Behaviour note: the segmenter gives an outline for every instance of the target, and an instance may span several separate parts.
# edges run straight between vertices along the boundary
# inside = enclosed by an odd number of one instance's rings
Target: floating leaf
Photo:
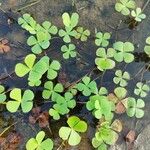
[[[34,93],[30,90],[25,90],[22,97],[21,93],[21,89],[17,88],[13,89],[10,93],[10,98],[13,100],[8,101],[6,104],[6,106],[7,110],[13,113],[17,111],[18,110],[20,105],[21,105],[22,111],[25,113],[29,112],[32,108],[33,107],[33,103]]]
[[[134,9],[136,4],[135,5],[135,1],[133,0],[118,0],[120,1],[116,3],[115,7],[116,11],[120,12],[124,15],[129,15],[130,13],[130,9]]]
[[[10,51],[11,50],[9,44],[8,46],[9,41],[6,39],[0,39],[0,53],[6,53]]]
[[[107,32],[106,33],[98,32],[97,34],[96,32],[96,37],[95,44],[98,46],[107,47],[109,44],[109,40],[111,36],[111,34]]]
[[[26,144],[26,149],[29,150],[52,150],[53,149],[53,145],[54,145],[52,140],[49,138],[48,138],[45,140],[44,141],[45,133],[44,131],[40,131],[36,136],[36,138],[32,138],[29,140],[28,141]]]
[[[65,45],[64,44],[61,48],[62,53],[63,51],[63,58],[65,59],[69,59],[71,56],[72,58],[76,57],[77,54],[76,53],[75,47],[76,48],[74,44],[69,44],[68,47]]]
[[[74,146],[79,144],[81,140],[81,138],[79,134],[77,133],[80,132],[86,132],[87,128],[87,126],[86,122],[82,121],[77,117],[75,116],[71,116],[73,117],[69,117],[67,121],[67,122],[69,126],[70,127],[61,127],[59,131],[59,135],[62,139],[66,141],[67,139],[69,144],[69,145]]]
[[[132,18],[133,16],[134,18],[137,22],[140,22],[147,17],[146,16],[144,13],[143,14],[141,8],[136,8],[135,12],[133,9],[131,13]]]
[[[134,55],[132,53],[134,50],[134,45],[133,44],[129,42],[125,42],[125,43],[119,41],[119,42],[114,43],[113,46],[113,47],[116,51],[116,52],[114,56],[114,57],[116,61],[121,62],[125,61],[127,63],[131,63],[134,59]]]
[[[115,62],[111,59],[109,58],[112,58],[114,56],[115,52],[116,51],[112,48],[109,48],[107,51],[103,48],[99,48],[96,52],[97,57],[98,56],[95,60],[95,64],[96,64],[98,69],[101,71],[108,70],[106,69],[111,69],[115,67]]]
[[[4,86],[0,85],[0,103],[3,103],[6,99],[5,89]]]

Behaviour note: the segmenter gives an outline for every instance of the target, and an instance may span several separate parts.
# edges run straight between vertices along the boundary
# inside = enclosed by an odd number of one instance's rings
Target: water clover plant
[[[149,36],[146,40],[146,44],[147,44],[144,48],[145,53],[150,57],[150,38]]]
[[[51,37],[49,36],[51,35],[44,33],[46,32],[39,32],[41,31],[37,32],[36,37],[34,36],[30,36],[27,41],[27,44],[30,46],[32,46],[31,51],[32,49],[32,52],[36,54],[40,54],[41,53],[43,49],[47,49],[50,45],[50,42],[49,41]]]
[[[143,98],[144,97],[146,97],[148,92],[150,91],[150,89],[148,85],[141,82],[138,82],[136,85],[136,87],[134,91],[135,94]]]
[[[30,14],[23,14],[23,16],[18,19],[18,24],[22,26],[21,27],[25,29],[31,33],[32,34],[36,34],[36,29],[37,23],[36,22]]]
[[[34,54],[30,54],[25,57],[24,64],[20,63],[17,64],[15,68],[15,72],[19,77],[23,77],[29,73],[29,75],[28,79],[29,83],[27,83],[31,86],[39,86],[41,83],[40,79],[41,79],[43,74],[45,74],[49,67],[49,57],[45,56],[40,59],[37,63],[35,63],[36,57]]]
[[[112,58],[115,54],[115,50],[113,48],[109,48],[106,52],[106,49],[104,48],[99,48],[96,52],[97,58],[95,60],[95,64],[96,64],[98,69],[101,71],[108,70],[106,69],[111,69],[115,67],[115,62],[111,59],[109,58]]]
[[[60,61],[54,60],[52,61],[51,62],[48,68],[47,78],[50,80],[52,80],[56,78],[58,74],[59,69],[60,71],[61,65],[59,62]]]
[[[51,35],[55,35],[58,31],[57,27],[51,24],[51,22],[47,21],[43,22],[42,25],[36,23],[36,21],[32,18],[30,14],[24,14],[22,18],[21,16],[18,20],[18,25],[19,23],[22,27],[23,28],[30,32],[32,34],[34,34],[28,38],[27,43],[30,46],[32,46],[31,51],[32,49],[32,52],[36,54],[40,54],[43,50],[43,49],[47,49],[48,48],[50,44],[49,40],[51,39]]]
[[[136,5],[134,0],[118,0],[120,1],[116,3],[115,6],[115,10],[119,12],[121,12],[121,14],[125,15],[129,15],[130,13],[130,9],[134,9]]]
[[[59,135],[64,141],[68,141],[68,144],[72,146],[75,146],[79,144],[81,140],[81,138],[78,132],[82,133],[86,132],[87,128],[87,124],[86,122],[81,120],[77,117],[76,116],[72,116],[68,118],[67,123],[69,127],[61,127],[59,131]]]
[[[32,138],[27,141],[26,145],[26,149],[29,150],[52,150],[53,149],[53,145],[54,145],[52,140],[49,138],[48,138],[44,140],[45,136],[45,132],[44,131],[40,131],[36,136],[35,138]]]
[[[74,28],[78,23],[79,19],[79,15],[76,13],[72,13],[71,17],[68,13],[64,13],[62,16],[63,22],[65,26],[65,31],[64,29],[60,29],[59,32],[59,36],[62,37],[63,37],[63,41],[66,43],[70,43],[71,41],[71,37],[69,36],[75,37],[77,34],[76,30],[74,30]]]
[[[90,77],[86,76],[82,78],[82,82],[78,83],[77,85],[77,89],[82,92],[83,95],[86,96],[90,96],[92,92],[93,93],[97,93],[97,85],[95,81],[91,81]]]
[[[114,92],[118,99],[121,100],[125,98],[127,94],[127,90],[123,87],[118,87],[116,88],[115,88]]]
[[[87,41],[88,36],[90,36],[90,31],[86,29],[85,31],[83,28],[84,27],[79,27],[76,29],[77,33],[75,37],[76,39],[80,39],[82,41]]]
[[[42,97],[45,99],[50,99],[50,98],[54,101],[58,95],[58,94],[63,92],[64,89],[62,84],[58,83],[55,85],[54,84],[52,81],[48,81],[44,84],[44,88],[45,88],[42,93]]]
[[[93,147],[98,149],[99,150],[107,150],[107,145],[114,145],[118,139],[118,134],[113,130],[109,124],[109,122],[103,122],[99,128],[98,127],[96,134],[95,132],[95,136],[92,140],[92,143]]]
[[[63,107],[63,105],[61,104],[54,104],[52,109],[51,107],[49,110],[49,115],[53,117],[54,120],[59,120],[60,119],[60,115],[64,115],[68,113],[69,113],[69,109],[67,107]]]
[[[6,106],[7,110],[13,113],[17,111],[19,108],[21,104],[22,111],[25,113],[29,112],[32,109],[33,105],[34,93],[30,90],[25,90],[23,94],[22,93],[21,89],[17,88],[13,89],[10,93],[10,98],[13,100],[9,100],[6,104]]]
[[[71,56],[72,58],[76,57],[76,52],[75,48],[76,48],[74,44],[69,44],[68,47],[65,45],[64,44],[61,48],[62,53],[63,51],[63,58],[65,59],[69,59]]]
[[[123,43],[123,42],[120,41],[115,43],[114,42],[113,47],[116,51],[116,52],[114,56],[115,60],[119,62],[125,61],[127,63],[131,63],[134,59],[134,55],[132,53],[134,50],[134,45],[132,43],[128,42]]]
[[[54,104],[53,109],[52,107],[49,111],[49,113],[55,120],[59,120],[60,119],[60,115],[64,115],[68,113],[69,113],[70,109],[72,109],[76,106],[76,102],[73,98],[73,95],[69,92],[67,92],[63,95],[65,96],[58,95],[56,96],[54,100],[55,100],[56,104]]]
[[[95,44],[98,46],[107,47],[109,44],[109,40],[111,36],[111,34],[107,32],[105,33],[100,32],[96,33],[96,35]]]
[[[104,87],[100,87],[100,88],[97,94],[101,96],[105,96],[104,95],[106,96],[108,94],[108,90]]]
[[[141,8],[136,8],[135,12],[133,9],[131,13],[132,18],[133,16],[134,18],[137,22],[140,22],[147,17],[146,16],[144,13],[143,14]]]
[[[5,89],[4,86],[0,85],[0,104],[4,102],[6,99]]]
[[[105,96],[94,95],[96,96],[91,96],[89,100],[86,105],[86,108],[90,111],[92,111],[92,113],[95,117],[95,118],[99,119],[102,118],[103,115],[105,118],[105,120],[111,120],[113,118],[113,114],[112,112],[114,107],[113,106],[112,102],[108,100],[109,99]]]
[[[122,87],[128,86],[127,85],[127,80],[131,79],[130,78],[130,77],[129,73],[125,71],[125,72],[120,71],[122,70],[117,70],[115,73],[116,76],[113,78],[114,83],[117,84],[118,84]]]
[[[141,109],[145,107],[145,104],[143,100],[142,99],[138,99],[136,102],[135,98],[129,97],[128,100],[127,111],[127,115],[130,117],[136,116],[134,117],[138,118],[142,118],[144,115],[144,111]]]

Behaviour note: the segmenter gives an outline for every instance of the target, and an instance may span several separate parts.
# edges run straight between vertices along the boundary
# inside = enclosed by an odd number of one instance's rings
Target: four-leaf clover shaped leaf
[[[135,12],[133,9],[131,13],[132,17],[134,17],[134,18],[137,22],[141,22],[142,20],[146,18],[146,15],[142,13],[142,12],[141,8],[136,8]]]
[[[85,131],[86,133],[87,127],[87,123],[85,121],[81,121],[78,117],[74,116],[72,116],[68,118],[67,123],[70,126],[68,127],[61,127],[59,131],[59,136],[65,141],[67,140],[69,145],[74,146],[78,145],[80,143],[81,139],[81,138],[78,132],[84,133]]]
[[[4,94],[5,90],[4,86],[0,85],[0,103],[3,103],[6,99],[6,95],[5,92]]]
[[[107,47],[109,44],[109,40],[111,36],[111,34],[107,32],[106,33],[98,32],[97,34],[96,32],[96,37],[95,44],[98,46]]]
[[[53,145],[54,145],[52,140],[49,138],[48,138],[45,140],[44,141],[45,136],[45,132],[44,131],[40,131],[36,136],[36,138],[31,138],[31,139],[27,141],[26,145],[26,149],[29,150],[52,150],[53,149]]]
[[[138,82],[136,85],[136,87],[134,91],[135,94],[138,95],[143,98],[144,97],[146,97],[148,92],[150,91],[150,89],[148,85],[141,82]]]
[[[103,48],[99,48],[96,52],[97,57],[98,56],[95,60],[95,64],[96,64],[98,69],[101,71],[108,70],[106,69],[111,69],[115,67],[115,62],[109,58],[112,58],[115,54],[115,50],[113,48],[109,48],[107,51]]]
[[[77,85],[77,89],[82,92],[83,95],[86,96],[90,96],[92,92],[93,93],[97,93],[97,85],[95,81],[91,81],[90,77],[86,76],[82,78],[82,82],[84,83],[78,83]]]
[[[43,49],[47,49],[50,45],[49,39],[50,41],[51,37],[49,33],[41,32],[43,31],[39,31],[36,33],[36,37],[34,36],[30,36],[27,41],[27,44],[30,46],[32,46],[31,51],[32,49],[32,52],[36,54],[40,54],[41,53]]]
[[[134,59],[134,55],[132,53],[134,50],[134,45],[132,43],[128,42],[123,43],[123,42],[120,41],[115,43],[114,42],[113,47],[116,51],[115,55],[114,56],[114,57],[116,61],[121,62],[125,61],[127,63],[131,63]]]
[[[64,89],[62,84],[58,83],[55,85],[54,85],[52,81],[48,81],[44,84],[44,88],[45,88],[42,93],[42,97],[45,99],[50,99],[50,98],[54,101],[55,101],[59,93],[62,93]]]
[[[150,38],[149,36],[146,40],[146,44],[147,44],[144,48],[145,53],[150,57]]]
[[[13,89],[10,93],[10,98],[13,100],[8,101],[6,104],[6,106],[7,110],[13,113],[17,111],[20,105],[21,105],[22,111],[25,113],[29,112],[32,108],[33,107],[33,103],[34,93],[30,90],[25,90],[23,94],[23,95],[22,97],[21,89],[17,88]]]
[[[120,71],[122,70],[117,70],[115,73],[116,77],[113,78],[114,83],[117,84],[118,84],[122,87],[128,86],[126,85],[128,84],[127,81],[128,79],[129,81],[130,77],[129,73],[125,71],[125,72]]]
[[[84,30],[83,27],[79,27],[76,29],[77,33],[75,37],[77,39],[81,39],[81,41],[84,41],[82,42],[87,41],[88,36],[90,36],[90,31],[88,30]]]
[[[128,98],[127,111],[127,115],[130,117],[136,116],[134,117],[138,118],[142,118],[144,115],[144,111],[141,109],[145,107],[145,104],[143,100],[142,99],[138,99],[137,102],[134,98],[130,97]]]
[[[120,0],[120,2],[117,2],[115,6],[116,11],[121,12],[121,14],[125,15],[129,15],[130,13],[130,9],[134,9],[136,5],[134,0]]]
[[[64,44],[61,48],[62,53],[63,51],[63,58],[65,59],[69,59],[71,56],[72,58],[76,57],[76,52],[75,48],[76,48],[74,44],[69,44],[68,47],[65,45]]]

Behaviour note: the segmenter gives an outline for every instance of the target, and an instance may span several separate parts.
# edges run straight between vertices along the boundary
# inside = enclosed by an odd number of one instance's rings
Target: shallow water
[[[120,40],[121,41],[128,41],[133,42],[136,48],[136,54],[135,52],[136,61],[128,65],[120,64],[116,66],[115,70],[110,71],[106,71],[102,84],[100,81],[102,76],[100,72],[92,74],[93,78],[99,77],[97,80],[98,86],[104,86],[108,88],[111,93],[115,86],[112,81],[116,69],[121,69],[126,70],[131,74],[131,78],[136,77],[128,84],[128,95],[132,96],[134,87],[137,81],[141,80],[142,73],[136,76],[139,70],[149,64],[150,59],[143,54],[143,49],[146,37],[150,36],[150,5],[148,5],[144,12],[147,16],[147,18],[133,30],[129,29],[127,24],[125,22],[127,19],[115,11],[114,8],[115,0],[42,0],[31,6],[30,5],[34,1],[24,0],[2,0],[2,4],[0,12],[0,38],[6,38],[10,40],[11,50],[9,53],[0,54],[0,83],[4,84],[8,88],[18,87],[21,88],[29,88],[27,85],[26,78],[19,78],[13,73],[14,71],[15,64],[22,61],[27,54],[31,53],[30,48],[27,46],[26,41],[29,34],[18,25],[17,24],[17,18],[25,13],[29,13],[40,23],[46,20],[50,21],[60,28],[63,27],[61,16],[63,12],[78,12],[80,16],[80,20],[79,25],[83,26],[91,31],[94,36],[95,29],[103,32],[107,31],[112,33],[112,37],[110,46],[111,48],[113,42]],[[90,37],[88,41],[84,43],[75,40],[72,42],[76,44],[80,56],[76,59],[72,59],[68,61],[63,60],[60,48],[62,41],[59,37],[53,40],[51,45],[46,54],[52,59],[57,59],[61,62],[62,66],[61,72],[66,74],[66,82],[71,83],[78,80],[86,74],[90,72],[95,66],[94,62],[96,49],[97,49],[94,44],[94,37]],[[0,115],[0,133],[13,122],[19,122],[11,130],[17,131],[22,134],[23,140],[18,150],[24,149],[24,145],[29,138],[34,136],[40,129],[37,125],[33,126],[28,123],[28,114],[24,115],[20,113],[11,114],[4,110],[6,109],[0,107],[1,108]],[[118,143],[124,145],[122,149],[126,150],[127,148],[124,138],[128,131],[132,129],[136,130],[137,135],[148,125],[150,120],[149,109],[150,103],[149,101],[150,95],[148,95],[145,101],[146,102],[145,115],[142,119],[138,120],[133,118],[126,117],[126,114],[122,115],[117,115],[116,118],[120,118],[124,125],[124,129],[120,136]],[[92,148],[89,143],[94,133],[94,127],[95,123],[91,115],[87,114],[86,108],[81,106],[70,113],[76,114],[87,120],[90,126],[87,134],[85,134],[83,140],[77,149],[82,150],[91,150]],[[50,125],[54,134],[56,143],[61,144],[57,136],[59,127],[65,124],[64,122],[65,118],[60,121],[51,121]],[[146,81],[150,80],[150,74],[148,69],[143,75],[142,81]],[[142,7],[146,2],[146,0],[137,0],[138,6]],[[41,106],[43,110],[47,110],[50,106],[49,103]],[[33,88],[38,97],[40,89]],[[10,19],[12,23],[8,25],[8,19]],[[46,130],[48,135],[50,131]],[[11,73],[11,77],[7,75]],[[122,23],[119,23],[122,19]]]

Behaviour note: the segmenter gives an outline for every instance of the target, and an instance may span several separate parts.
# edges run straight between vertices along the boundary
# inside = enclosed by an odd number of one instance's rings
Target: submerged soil
[[[115,0],[39,0],[38,2],[27,0],[2,0],[2,5],[0,11],[0,38],[6,38],[10,41],[11,51],[0,55],[0,84],[4,84],[9,89],[14,87],[23,88],[30,88],[27,84],[26,78],[18,78],[14,73],[15,64],[22,61],[27,54],[31,53],[30,47],[27,46],[26,41],[29,34],[18,25],[17,22],[18,17],[25,13],[29,13],[40,23],[46,20],[50,21],[59,28],[63,27],[61,16],[63,12],[75,12],[79,13],[80,17],[79,25],[83,26],[91,31],[94,36],[95,30],[105,32],[112,32],[112,37],[110,45],[111,48],[113,42],[118,41],[129,41],[135,44],[136,49],[135,54],[136,58],[134,62],[128,65],[120,64],[114,70],[105,72],[105,75],[99,72],[95,72],[92,74],[93,78],[97,78],[98,87],[103,86],[108,88],[111,93],[115,86],[112,81],[116,69],[122,69],[128,71],[131,75],[132,79],[127,87],[128,91],[128,95],[132,95],[134,87],[137,81],[141,81],[145,82],[150,80],[150,71],[146,68],[149,63],[150,59],[146,57],[143,52],[146,37],[150,36],[150,3],[143,12],[148,16],[145,20],[134,29],[130,30],[127,23],[128,19],[114,10]],[[62,54],[59,47],[62,45],[62,40],[58,38],[53,39],[49,48],[45,53],[52,59],[56,59],[60,61],[62,65],[60,79],[62,74],[65,74],[65,82],[70,84],[78,80],[95,68],[95,63],[94,63],[96,48],[94,44],[94,37],[91,36],[88,41],[84,43],[74,40],[73,43],[75,43],[78,51],[80,55],[76,59],[66,60],[68,61],[63,60]],[[150,144],[149,146],[150,140],[149,136],[150,134],[150,117],[149,113],[150,103],[150,93],[146,98],[145,116],[141,119],[130,118],[125,115],[116,115],[115,117],[121,120],[124,128],[116,145],[109,148],[112,150],[126,150],[130,149],[139,150],[149,150]],[[22,138],[22,142],[18,149],[21,150],[25,149],[24,145],[29,138],[34,137],[36,133],[41,130],[37,124],[33,125],[29,124],[28,119],[29,114],[25,115],[19,112],[20,113],[11,114],[7,112],[3,106],[0,106],[0,133],[6,128],[14,123],[16,124],[5,133],[6,136],[13,131],[20,133]],[[84,134],[81,144],[77,147],[67,149],[89,150],[93,150],[90,141],[94,134],[95,126],[95,122],[91,115],[87,111],[83,105],[78,105],[80,106],[70,113],[72,114],[80,116],[88,122],[89,126],[87,134]],[[57,149],[61,142],[58,136],[58,131],[61,126],[65,124],[65,117],[58,121],[50,121],[50,126],[52,130]],[[131,130],[135,130],[137,138],[133,145],[129,145],[125,142],[124,137]],[[41,93],[40,88],[32,88],[36,94],[36,99],[38,103],[40,101],[39,97]],[[137,0],[138,7],[143,7],[147,0]],[[46,103],[41,106],[44,111],[49,109],[50,105]],[[50,134],[48,129],[44,129],[48,137]],[[79,97],[79,99],[84,99],[83,97]],[[143,71],[139,72],[143,67]]]

